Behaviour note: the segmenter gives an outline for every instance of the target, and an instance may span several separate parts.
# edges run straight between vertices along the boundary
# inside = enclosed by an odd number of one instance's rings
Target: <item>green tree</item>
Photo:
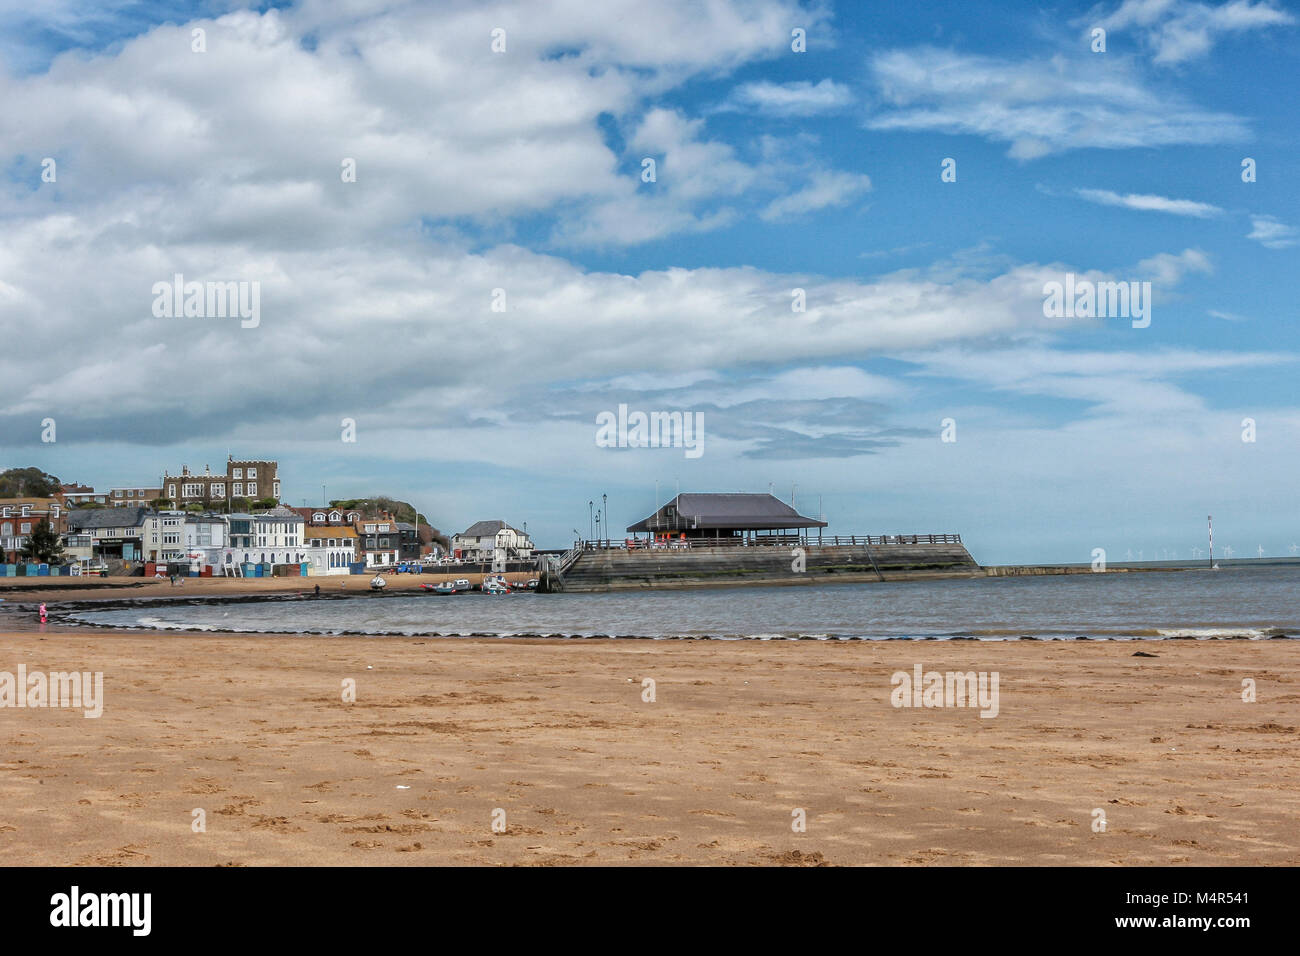
[[[0,473],[0,497],[55,497],[61,493],[61,483],[58,478],[33,467],[26,468],[10,468]]]
[[[63,545],[47,519],[42,519],[29,535],[22,551],[22,556],[26,561],[49,564],[58,563],[64,552]]]

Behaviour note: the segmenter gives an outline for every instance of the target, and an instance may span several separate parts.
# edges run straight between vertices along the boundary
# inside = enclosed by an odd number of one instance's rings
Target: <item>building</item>
[[[162,488],[157,487],[126,486],[111,488],[108,497],[108,503],[114,507],[124,507],[151,506],[154,501],[163,497]]]
[[[501,520],[483,520],[475,523],[465,531],[452,537],[451,550],[457,559],[471,561],[492,561],[496,563],[514,559],[526,559],[532,556],[534,545],[525,533],[514,528]]]
[[[5,563],[16,563],[22,560],[21,554],[33,529],[43,520],[49,519],[52,529],[59,534],[65,533],[67,509],[60,498],[19,497],[0,499],[0,549]]]
[[[361,519],[361,513],[353,509],[296,507],[289,509],[302,517],[308,525],[337,525],[346,524],[351,526]]]
[[[197,503],[207,505],[241,498],[251,502],[269,499],[280,500],[280,482],[277,462],[269,460],[252,460],[228,458],[227,467],[224,473],[213,473],[206,464],[202,474],[191,472],[187,465],[182,465],[180,474],[174,475],[165,472],[162,478],[160,497],[165,497],[178,509]]]
[[[126,561],[139,561],[145,558],[147,522],[152,513],[146,507],[89,509],[68,512],[66,516],[67,535],[66,545],[76,556],[94,559],[118,559]]]
[[[89,503],[102,505],[107,503],[106,495],[96,492],[92,486],[73,483],[60,485],[60,496],[66,509]]]
[[[358,561],[364,560],[367,568],[381,568],[395,566],[399,560],[401,540],[397,522],[388,514],[378,518],[360,518],[354,527],[358,534]]]
[[[769,493],[680,494],[648,517],[627,528],[629,533],[654,535],[656,539],[667,538],[697,539],[702,543],[737,544],[747,542],[762,543],[766,540],[803,534],[809,529],[826,528],[827,522],[801,515],[792,508]]]
[[[224,517],[229,531],[225,546],[220,549],[213,562],[219,569],[216,573],[233,573],[234,566],[248,563],[277,565],[305,563],[309,560],[308,547],[305,542],[303,517],[281,504],[265,514],[232,514]]]
[[[399,560],[403,562],[419,561],[422,556],[422,547],[419,540],[417,526],[406,522],[396,522],[399,536]]]
[[[179,562],[186,551],[185,532],[186,512],[170,510],[172,511],[150,512],[145,514],[142,538],[143,560],[156,563]]]
[[[306,525],[303,533],[308,557],[316,574],[350,574],[350,565],[357,561],[357,532],[351,525],[333,524]]]

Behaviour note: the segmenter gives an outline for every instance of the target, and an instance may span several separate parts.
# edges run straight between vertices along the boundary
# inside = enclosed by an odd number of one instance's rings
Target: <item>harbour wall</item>
[[[984,572],[960,542],[891,544],[694,547],[687,549],[595,549],[582,552],[563,573],[558,589],[574,592],[634,589],[771,585],[811,585],[835,582],[861,582],[979,576]]]

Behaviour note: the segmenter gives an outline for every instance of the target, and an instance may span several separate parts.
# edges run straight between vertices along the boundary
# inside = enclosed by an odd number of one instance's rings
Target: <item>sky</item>
[[[1287,555],[1300,539],[1298,333],[1300,13],[1277,0],[1115,0],[1097,5],[804,3],[782,0],[398,3],[364,0],[278,4],[0,0],[0,461],[100,487],[155,484],[163,469],[224,467],[225,456],[278,459],[287,504],[383,494],[407,499],[447,534],[489,517],[524,525],[541,547],[566,547],[604,507],[614,537],[677,491],[771,491],[841,534],[957,532],[981,564],[1193,556],[1214,514],[1216,553]],[[597,422],[619,410],[688,414],[703,424],[699,447],[608,447]],[[1149,289],[1147,317],[1052,313],[1046,290],[1067,278]],[[168,314],[157,288],[175,277],[257,289],[257,317]]]

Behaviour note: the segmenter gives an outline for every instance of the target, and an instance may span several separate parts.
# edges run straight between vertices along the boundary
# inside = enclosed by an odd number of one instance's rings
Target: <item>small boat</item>
[[[457,592],[464,591],[468,591],[472,589],[471,582],[467,579],[457,579],[453,582],[454,590]]]
[[[538,587],[540,582],[539,579],[529,579],[524,586],[527,590],[536,590]]]
[[[387,585],[386,580],[380,575],[376,575],[370,582],[370,589],[373,591],[382,591]]]
[[[439,594],[455,594],[457,590],[453,582],[442,582],[435,584],[429,583],[421,584],[421,589],[427,592]]]
[[[501,577],[495,578],[485,578],[481,586],[481,590],[485,593],[492,594],[506,594],[510,593],[511,589],[507,582]]]

